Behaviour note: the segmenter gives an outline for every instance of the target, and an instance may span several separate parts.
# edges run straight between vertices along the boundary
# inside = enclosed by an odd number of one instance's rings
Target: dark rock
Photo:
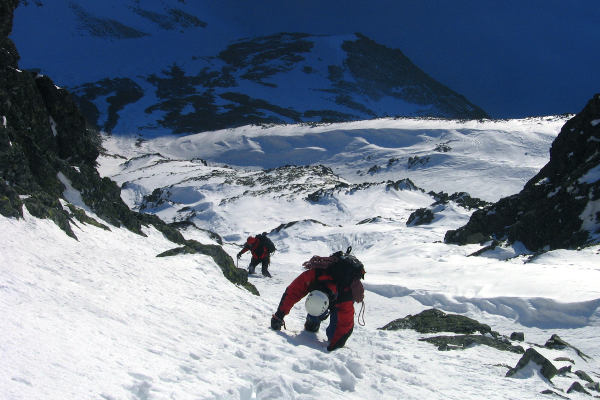
[[[434,214],[432,210],[428,208],[420,208],[411,213],[406,223],[407,226],[416,226],[421,225],[428,224],[432,222],[434,218]]]
[[[18,0],[1,0],[0,3],[0,68],[4,68],[10,66],[16,69],[19,58],[19,56],[14,44],[8,37],[12,30],[13,20],[13,13],[18,4]]]
[[[223,241],[222,237],[218,234],[212,231],[206,229],[200,228],[197,225],[190,221],[178,221],[167,224],[171,227],[177,230],[190,228],[191,227],[198,230],[206,233],[209,237],[220,245],[223,245]]]
[[[437,145],[436,146],[434,150],[434,151],[441,152],[448,152],[452,150],[452,148],[446,143],[442,143]]]
[[[370,174],[374,174],[380,171],[381,169],[382,168],[377,165],[375,165],[368,169],[367,173]]]
[[[575,371],[575,373],[580,379],[586,381],[590,383],[594,383],[593,379],[585,372],[581,370],[579,370]]]
[[[587,360],[592,358],[588,356],[575,347],[563,340],[557,335],[553,334],[549,340],[545,343],[544,347],[552,349],[562,350],[568,347],[574,350],[582,359]]]
[[[498,241],[494,240],[488,245],[487,245],[476,251],[467,255],[467,257],[478,256],[488,251],[494,250],[500,243]]]
[[[524,341],[524,333],[522,332],[512,332],[510,336],[510,340],[519,341]]]
[[[471,197],[468,193],[464,192],[456,192],[450,195],[444,192],[437,193],[430,190],[429,194],[436,200],[431,206],[446,204],[451,201],[452,201],[466,209],[470,210],[479,209],[491,205],[491,203],[482,200],[478,198]]]
[[[465,349],[474,345],[484,345],[492,347],[502,351],[507,351],[519,354],[523,354],[525,351],[522,346],[514,346],[509,342],[498,337],[494,337],[486,335],[459,335],[455,336],[440,336],[418,339],[438,346],[438,350],[443,351],[458,349]]]
[[[430,156],[410,156],[407,162],[407,168],[409,169],[426,166],[429,162],[430,160]]]
[[[398,191],[403,190],[407,190],[424,192],[424,190],[415,185],[410,179],[406,178],[396,181],[387,181],[386,184],[386,190],[388,190],[393,189]]]
[[[110,79],[106,78],[99,81],[82,85],[73,89],[74,95],[74,99],[78,105],[87,122],[96,128],[106,132],[110,134],[117,124],[119,119],[119,112],[125,108],[128,104],[134,103],[143,97],[144,93],[141,87],[131,79],[125,78],[118,78]],[[101,98],[105,98],[108,105],[106,120],[101,126],[98,121],[101,115],[95,102]]]
[[[375,216],[377,217],[366,218],[358,222],[357,221],[357,225],[367,224],[372,223],[378,223],[384,220],[383,219],[381,216]]]
[[[572,372],[572,367],[570,364],[569,366],[565,366],[558,369],[557,375],[562,376],[568,375],[567,374]]]
[[[508,371],[505,377],[512,377],[514,376],[527,367],[530,363],[534,363],[538,366],[543,377],[544,377],[550,381],[558,372],[557,368],[547,359],[539,353],[533,348],[529,348],[521,358],[518,362],[516,366]]]
[[[567,393],[571,393],[575,392],[582,393],[589,395],[592,395],[578,382],[574,382],[569,388],[567,391]]]
[[[591,382],[585,384],[585,388],[598,392],[600,392],[600,383],[598,382]]]
[[[357,40],[344,42],[342,47],[347,55],[345,63],[355,82],[346,82],[339,75],[333,79],[336,87],[353,88],[353,92],[362,92],[375,99],[387,96],[397,97],[410,103],[423,104],[431,104],[448,117],[451,115],[455,118],[483,118],[487,117],[486,113],[476,106],[470,103],[462,96],[457,94],[434,80],[412,63],[400,50],[387,48],[360,34],[357,34]]]
[[[567,122],[552,145],[550,152],[550,161],[528,182],[520,193],[501,199],[496,203],[474,212],[466,225],[456,230],[447,231],[444,239],[446,243],[464,244],[473,243],[474,238],[505,240],[511,243],[521,241],[529,250],[536,251],[561,248],[573,248],[595,244],[589,233],[600,233],[600,214],[592,212],[593,208],[586,208],[589,203],[600,200],[600,181],[586,174],[600,164],[600,124],[595,121],[600,120],[600,95],[595,95],[581,112]]]
[[[95,226],[104,230],[110,231],[110,228],[104,224],[101,223],[95,219],[87,215],[87,214],[84,210],[80,209],[69,203],[67,203],[67,207],[70,211],[71,216],[81,223]]]
[[[558,397],[562,399],[568,399],[570,398],[563,395],[549,389],[546,389],[539,393],[546,395],[549,395]]]
[[[558,357],[554,359],[554,361],[561,362],[568,362],[572,364],[575,364],[574,360],[571,359],[566,357]]]
[[[342,182],[337,182],[334,187],[325,189],[320,189],[309,194],[306,198],[306,200],[312,203],[317,203],[326,200],[331,199],[336,192],[344,191],[349,194],[351,194],[357,191],[366,189],[377,186],[383,186],[386,191],[392,190],[401,191],[403,190],[418,191],[424,192],[424,190],[418,187],[409,179],[405,178],[397,181],[393,181],[389,180],[384,182],[369,182],[357,184],[349,184]]]
[[[416,315],[409,315],[406,317],[392,321],[380,329],[387,330],[412,329],[418,332],[423,333],[453,332],[463,334],[472,334],[476,332],[483,334],[494,334],[488,325],[482,324],[475,320],[464,316],[453,314],[447,314],[440,310],[436,309],[428,309]]]
[[[296,221],[292,221],[287,223],[281,224],[270,232],[272,233],[279,232],[297,224],[297,223],[306,222],[314,224],[316,224],[324,226],[329,226],[319,221],[312,219],[305,219],[307,220]]]
[[[12,32],[13,17],[13,13],[17,6],[20,0],[0,0],[0,37],[5,38]]]

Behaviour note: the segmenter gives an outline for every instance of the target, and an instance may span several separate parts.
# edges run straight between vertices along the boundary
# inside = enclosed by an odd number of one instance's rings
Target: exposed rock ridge
[[[566,123],[552,145],[550,152],[550,161],[528,182],[520,193],[502,199],[496,203],[474,212],[469,221],[464,227],[446,233],[445,239],[447,243],[464,244],[482,242],[492,239],[513,243],[520,240],[531,251],[540,251],[561,248],[574,248],[600,243],[600,94],[596,94],[588,103],[583,110]]]

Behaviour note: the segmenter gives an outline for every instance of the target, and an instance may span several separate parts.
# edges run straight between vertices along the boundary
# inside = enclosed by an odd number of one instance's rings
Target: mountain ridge
[[[74,51],[88,56],[74,58],[68,54],[61,59],[40,54],[27,58],[29,67],[48,71],[75,95],[90,125],[110,133],[132,133],[147,137],[168,133],[186,134],[253,124],[272,124],[310,122],[336,122],[398,116],[423,116],[465,119],[487,118],[485,111],[429,76],[410,61],[400,50],[386,47],[359,33],[336,36],[286,32],[249,38],[235,38],[219,48],[218,44],[202,47],[220,32],[219,21],[203,20],[204,6],[179,3],[175,5],[157,1],[142,3],[131,0],[112,7],[64,1],[51,7],[43,2],[22,4],[15,40],[27,49],[39,46],[24,36],[41,20],[53,24],[60,19],[63,25],[56,27],[54,34],[70,41]],[[104,73],[93,66],[93,62],[102,62]],[[52,18],[47,14],[53,10],[60,18]]]

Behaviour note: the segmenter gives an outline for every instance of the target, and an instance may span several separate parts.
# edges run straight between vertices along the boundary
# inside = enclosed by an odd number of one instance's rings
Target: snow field
[[[527,261],[518,245],[488,253],[486,257],[467,257],[481,246],[451,246],[443,243],[444,233],[467,222],[469,212],[453,204],[436,208],[436,219],[429,225],[406,227],[406,221],[413,210],[429,206],[433,198],[419,191],[385,189],[381,184],[349,193],[343,190],[312,204],[303,199],[307,194],[284,188],[281,192],[260,192],[280,183],[259,183],[252,187],[239,183],[259,172],[249,161],[241,167],[225,167],[219,151],[210,141],[235,144],[240,131],[247,136],[284,132],[278,140],[313,128],[297,126],[264,129],[247,127],[229,133],[202,134],[192,137],[149,140],[137,147],[133,138],[111,137],[104,142],[109,153],[100,159],[100,172],[124,186],[122,197],[133,208],[156,188],[168,188],[170,200],[151,210],[168,222],[185,216],[184,207],[198,212],[192,220],[198,227],[184,230],[185,238],[215,244],[202,229],[211,229],[223,238],[225,250],[234,258],[247,235],[267,231],[277,247],[270,269],[272,280],[256,275],[248,277],[262,295],[255,296],[227,281],[209,256],[191,255],[157,258],[156,254],[177,247],[152,228],[145,228],[146,238],[112,226],[110,232],[81,223],[73,228],[79,240],[68,237],[53,223],[26,215],[22,221],[0,217],[0,309],[3,323],[0,345],[0,398],[13,400],[83,398],[108,400],[201,399],[424,399],[516,399],[545,398],[542,389],[567,390],[574,376],[554,378],[554,387],[531,369],[517,378],[504,378],[509,367],[514,367],[521,356],[478,345],[461,351],[438,351],[435,346],[418,339],[428,336],[411,331],[383,331],[378,329],[393,320],[434,307],[468,316],[507,336],[516,331],[525,332],[524,348],[544,343],[555,333],[593,358],[585,362],[572,352],[535,348],[552,359],[562,356],[575,360],[575,367],[600,380],[598,333],[600,327],[598,245],[578,251],[556,250]],[[325,322],[317,334],[302,331],[305,315],[303,302],[298,303],[286,318],[287,329],[277,333],[269,328],[269,321],[287,285],[302,271],[301,264],[313,255],[326,255],[350,246],[366,267],[365,326],[356,325],[345,347],[329,354],[326,350]],[[464,149],[472,148],[471,160],[482,160],[475,170],[458,161],[464,152],[450,153],[446,163],[419,169],[415,183],[441,181],[455,191],[471,191],[493,179],[494,164],[485,157],[490,146],[506,140],[506,157],[495,155],[510,176],[522,163],[520,141],[537,150],[539,163],[530,167],[529,175],[543,165],[542,151],[556,133],[554,121],[518,121],[461,124],[482,132],[462,135]],[[355,173],[357,168],[386,163],[390,153],[412,154],[418,148],[432,148],[420,131],[437,124],[452,131],[458,122],[382,120],[345,125],[345,129],[363,129],[345,149],[323,162],[339,174],[341,181],[384,180]],[[405,138],[373,145],[376,129],[388,129],[387,135],[402,134]],[[323,189],[333,184],[314,178],[299,177]],[[405,177],[406,168],[386,175],[396,181]],[[512,190],[497,182],[494,197]],[[246,253],[238,263],[244,269],[250,259]],[[276,227],[295,221],[299,222],[277,232]],[[401,147],[413,139],[413,149]],[[314,147],[328,148],[326,141]],[[574,393],[572,399],[588,397]],[[206,166],[196,158],[206,158]],[[516,178],[523,184],[528,177]]]

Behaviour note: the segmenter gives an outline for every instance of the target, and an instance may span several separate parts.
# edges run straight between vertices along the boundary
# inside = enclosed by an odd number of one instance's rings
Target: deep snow
[[[189,255],[159,258],[155,255],[176,246],[152,228],[145,228],[146,238],[112,226],[110,232],[80,223],[73,229],[79,240],[68,237],[52,222],[25,215],[24,221],[0,217],[0,312],[3,322],[0,346],[0,399],[302,399],[343,398],[472,399],[547,398],[541,390],[566,391],[577,376],[554,377],[554,387],[532,370],[515,378],[504,378],[508,366],[514,367],[521,356],[478,345],[461,351],[438,351],[435,346],[418,340],[426,335],[410,331],[382,331],[378,329],[392,320],[433,307],[472,317],[506,335],[518,330],[525,333],[524,347],[544,343],[554,332],[593,358],[586,362],[573,352],[537,348],[551,360],[563,355],[575,361],[574,370],[585,370],[596,381],[600,380],[598,328],[600,324],[600,246],[574,251],[556,250],[531,259],[517,247],[499,249],[485,257],[466,257],[481,247],[444,245],[443,233],[466,223],[470,212],[452,203],[438,209],[433,224],[408,228],[405,223],[412,210],[430,205],[433,198],[416,190],[384,190],[382,185],[336,194],[315,204],[304,201],[305,194],[284,187],[278,192],[269,192],[276,184],[243,185],[247,178],[302,152],[307,162],[328,165],[345,183],[377,182],[408,177],[425,190],[466,191],[490,201],[515,192],[547,162],[548,150],[565,118],[493,122],[466,122],[427,120],[386,120],[322,126],[252,127],[137,143],[133,137],[105,137],[106,154],[100,158],[99,172],[124,185],[123,198],[134,209],[153,189],[171,186],[172,201],[152,210],[168,222],[182,217],[185,208],[197,211],[193,223],[222,235],[225,250],[234,257],[247,234],[273,230],[284,222],[305,221],[269,234],[278,248],[271,265],[272,279],[250,276],[261,295],[257,297],[227,281],[209,256]],[[284,289],[313,254],[325,255],[350,245],[366,267],[366,326],[357,325],[345,348],[327,354],[324,327],[316,335],[303,332],[304,304],[298,303],[286,319],[287,330],[276,333],[267,327]],[[407,160],[414,155],[428,156],[434,161],[409,170]],[[189,228],[183,235],[207,243],[214,243],[204,231]],[[312,176],[303,183],[330,187],[334,183]],[[447,152],[432,151],[442,142],[453,148]],[[71,188],[64,196],[77,204],[77,195]],[[365,173],[373,165],[383,166],[379,174]],[[568,398],[588,398],[584,394],[570,393]],[[386,170],[390,158],[401,159]],[[239,261],[242,268],[249,260],[247,254]],[[374,222],[358,223],[372,217]]]

